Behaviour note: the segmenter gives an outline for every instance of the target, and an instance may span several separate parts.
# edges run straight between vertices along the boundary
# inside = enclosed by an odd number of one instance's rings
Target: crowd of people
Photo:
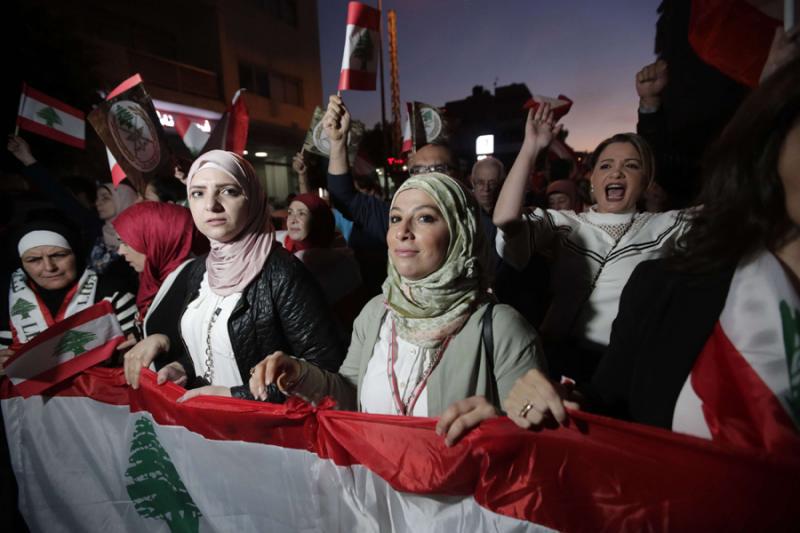
[[[541,205],[530,205],[529,187],[538,161],[561,129],[547,103],[527,112],[520,151],[510,170],[492,156],[479,160],[464,174],[449,147],[430,143],[408,155],[408,176],[389,201],[353,177],[346,149],[351,116],[341,96],[331,96],[322,122],[331,144],[326,176],[329,199],[309,190],[305,155],[295,157],[301,192],[290,201],[285,230],[275,230],[264,185],[246,158],[217,149],[200,155],[183,176],[158,179],[138,193],[128,183],[98,185],[94,209],[50,175],[19,136],[10,136],[7,149],[21,162],[21,172],[51,199],[58,213],[32,213],[13,238],[20,263],[7,280],[8,296],[0,306],[0,363],[49,326],[103,299],[111,301],[127,339],[107,364],[123,367],[126,381],[137,389],[143,367],[156,369],[158,383],[175,382],[186,387],[181,403],[203,394],[279,403],[293,395],[314,403],[331,395],[340,410],[439,418],[437,429],[449,446],[482,421],[504,413],[523,428],[566,422],[570,409],[582,409],[735,444],[745,442],[768,452],[798,451],[800,419],[800,57],[776,69],[747,99],[707,153],[701,196],[682,211],[657,209],[656,157],[645,135],[614,133],[598,145],[586,165],[592,194],[588,202],[573,179],[552,180]],[[655,64],[636,74],[642,114],[652,113],[667,82],[665,64]]]

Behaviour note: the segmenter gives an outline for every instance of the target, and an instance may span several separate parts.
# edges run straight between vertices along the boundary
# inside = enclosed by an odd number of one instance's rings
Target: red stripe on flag
[[[122,181],[126,179],[126,175],[121,167],[118,163],[115,163],[111,169],[112,182],[114,186],[118,186]]]
[[[800,437],[793,421],[773,392],[749,364],[727,336],[718,322],[695,363],[691,376],[692,386],[703,403],[703,413],[707,424],[714,440],[756,452],[766,451],[779,455],[800,452]]]
[[[104,344],[62,363],[20,383],[15,386],[20,396],[25,397],[36,395],[93,366],[111,357],[115,351],[117,346],[126,339],[121,335],[110,339]]]
[[[109,314],[114,314],[114,310],[110,302],[103,300],[102,301],[90,307],[63,320],[48,328],[32,340],[23,345],[23,349],[14,354],[5,364],[6,367],[29,351],[73,328],[84,323]]]
[[[36,122],[24,117],[18,116],[17,123],[21,128],[77,148],[85,149],[85,140],[73,136],[58,130]]]
[[[367,91],[376,89],[376,73],[372,72],[349,69],[343,69],[340,74],[338,90],[363,90]]]
[[[139,73],[137,73],[121,83],[116,87],[106,96],[106,100],[109,100],[128,90],[136,85],[140,84],[143,81]]]
[[[352,1],[348,3],[347,24],[363,27],[373,30],[378,31],[380,24],[380,11],[370,6],[368,6],[359,2]]]
[[[59,110],[83,120],[85,119],[85,114],[76,108],[34,89],[27,85],[24,86],[24,91],[26,95],[39,101],[49,106],[59,109]]]

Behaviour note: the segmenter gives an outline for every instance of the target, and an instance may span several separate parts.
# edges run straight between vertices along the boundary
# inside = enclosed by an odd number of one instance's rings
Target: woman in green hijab
[[[392,201],[387,241],[389,252],[388,274],[381,293],[366,305],[355,322],[348,354],[338,373],[334,374],[280,352],[270,355],[252,370],[250,389],[257,398],[265,395],[266,385],[275,382],[282,391],[314,402],[329,394],[337,400],[339,408],[364,412],[416,416],[438,416],[451,404],[475,395],[484,396],[494,407],[500,407],[500,398],[505,398],[516,379],[532,368],[541,368],[544,363],[538,336],[531,326],[511,307],[492,303],[493,298],[487,290],[489,280],[487,244],[480,228],[478,205],[470,193],[458,182],[443,174],[433,173],[412,177],[399,188]]]

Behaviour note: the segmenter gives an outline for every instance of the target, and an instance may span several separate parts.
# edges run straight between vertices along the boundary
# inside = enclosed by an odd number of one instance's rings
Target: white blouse
[[[390,357],[391,323],[390,315],[388,312],[379,332],[379,337],[374,349],[363,379],[360,395],[361,410],[368,413],[400,415],[394,403],[387,363]],[[400,395],[404,403],[408,404],[415,388],[430,363],[431,358],[435,355],[435,350],[427,350],[408,342],[397,336],[397,358],[394,370]],[[422,390],[411,415],[422,417],[428,417],[427,386]]]
[[[518,270],[524,269],[534,252],[542,254],[549,258],[551,263],[553,299],[541,329],[542,335],[553,340],[561,340],[573,336],[588,348],[608,345],[612,322],[617,314],[621,292],[635,267],[643,261],[660,257],[670,250],[673,242],[689,225],[682,211],[671,211],[663,213],[598,213],[593,209],[585,213],[536,209],[532,212],[523,215],[524,225],[514,236],[498,230],[495,244],[499,256]]]
[[[241,293],[236,293],[226,296],[219,296],[212,292],[208,283],[208,274],[204,273],[198,297],[189,304],[181,319],[181,333],[193,362],[196,375],[203,376],[207,369],[207,357],[206,352],[209,323],[216,310],[220,309],[211,332],[211,348],[213,368],[212,385],[217,385],[230,387],[242,385],[243,383],[236,361],[228,331],[228,321],[236,305],[241,297]]]

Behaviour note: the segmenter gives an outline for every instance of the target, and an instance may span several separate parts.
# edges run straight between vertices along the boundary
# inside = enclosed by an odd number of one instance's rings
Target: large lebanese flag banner
[[[358,2],[351,1],[348,5],[346,36],[338,90],[362,90],[371,91],[376,89],[376,76],[381,48],[380,43],[380,11],[374,8]]]
[[[85,149],[85,114],[79,110],[54,98],[23,84],[16,124],[21,128],[77,148]]]
[[[175,402],[185,391],[174,384],[155,385],[155,373],[145,369],[139,390],[127,387],[121,370],[93,368],[50,390],[48,397],[20,398],[7,380],[0,384],[0,395],[13,469],[19,485],[19,507],[31,530],[52,531],[496,531],[786,531],[795,529],[800,513],[796,500],[800,485],[800,463],[796,455],[784,458],[751,453],[699,439],[576,412],[569,427],[537,432],[522,431],[505,417],[487,422],[449,449],[434,432],[434,419],[340,412],[292,400],[283,406],[224,398],[199,397],[181,405]]]

